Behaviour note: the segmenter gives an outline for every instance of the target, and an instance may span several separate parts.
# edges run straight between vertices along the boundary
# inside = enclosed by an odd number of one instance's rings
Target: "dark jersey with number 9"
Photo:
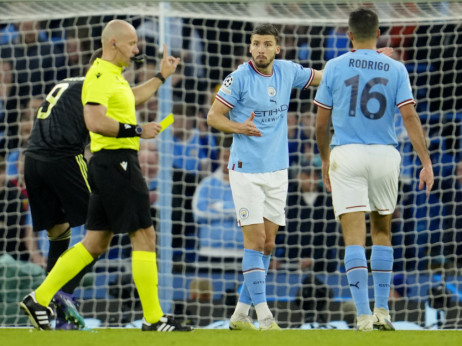
[[[83,107],[81,99],[81,94],[84,77],[72,78],[65,79],[58,83],[50,92],[38,110],[26,152],[32,157],[43,160],[56,160],[65,157],[69,157],[76,156],[83,153],[87,144],[89,143],[89,134],[84,121],[83,111]]]

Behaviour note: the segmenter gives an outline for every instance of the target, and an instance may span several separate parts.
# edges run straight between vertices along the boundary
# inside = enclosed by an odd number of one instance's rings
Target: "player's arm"
[[[106,107],[99,104],[86,104],[84,107],[84,118],[87,129],[92,132],[108,137],[132,137],[139,136],[145,139],[151,139],[156,137],[162,129],[161,125],[155,122],[146,123],[142,125],[142,131],[141,135],[136,133],[135,129],[138,125],[123,124],[106,115]]]
[[[318,107],[316,122],[316,136],[317,144],[319,149],[322,162],[322,179],[327,191],[331,193],[331,188],[330,181],[328,173],[329,171],[330,147],[330,128],[331,110],[320,107]]]
[[[167,47],[164,43],[163,48],[163,57],[160,63],[160,75],[154,77],[142,84],[138,86],[132,88],[135,98],[135,104],[137,105],[141,104],[145,102],[158,90],[165,80],[172,75],[175,71],[180,61],[180,58],[176,58],[172,56],[167,56]]]
[[[428,151],[425,138],[420,120],[413,104],[408,104],[401,107],[400,110],[403,120],[404,125],[408,133],[409,137],[414,149],[418,156],[423,166],[419,176],[419,190],[423,189],[426,184],[426,194],[428,196],[433,186],[434,181],[434,177],[431,160]]]
[[[241,123],[235,122],[230,120],[226,115],[230,110],[230,108],[219,101],[215,100],[212,106],[207,115],[207,124],[212,127],[218,130],[226,133],[230,133],[243,134],[249,136],[256,136],[261,137],[261,133],[256,126],[253,121],[255,114],[252,112],[249,118],[245,122]]]
[[[318,70],[312,69],[314,74],[314,75],[313,79],[310,85],[311,86],[319,86],[321,82],[323,74],[323,70]]]

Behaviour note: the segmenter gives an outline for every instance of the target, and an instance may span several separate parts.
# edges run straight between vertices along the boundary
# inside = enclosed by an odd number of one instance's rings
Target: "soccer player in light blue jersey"
[[[349,17],[349,37],[353,45],[354,50],[327,62],[314,102],[318,107],[316,129],[317,140],[322,160],[322,175],[327,191],[331,192],[336,219],[340,220],[345,246],[344,262],[351,293],[357,310],[357,330],[368,331],[374,328],[389,330],[394,330],[390,317],[388,303],[393,263],[393,250],[391,246],[391,219],[397,202],[400,155],[396,148],[397,140],[394,128],[395,107],[399,108],[405,126],[413,146],[423,166],[419,178],[419,189],[426,187],[426,194],[430,193],[434,179],[432,167],[420,121],[414,107],[415,103],[411,89],[408,74],[403,64],[380,54],[376,49],[376,41],[380,34],[378,17],[371,9],[361,8],[352,12]],[[365,213],[370,213],[370,227],[373,246],[370,261],[374,284],[374,312],[370,307],[368,293],[368,270],[365,252],[366,226]],[[330,124],[332,120],[334,133],[330,143]]]
[[[230,329],[256,329],[248,315],[251,305],[255,305],[260,330],[280,329],[267,305],[266,296],[266,275],[279,226],[285,225],[285,209],[287,195],[289,158],[288,150],[287,112],[289,107],[290,95],[293,88],[304,89],[311,85],[319,85],[323,73],[289,61],[274,59],[280,51],[278,30],[269,24],[264,24],[256,27],[251,36],[250,51],[252,59],[248,62],[241,65],[225,79],[207,116],[207,121],[210,126],[226,133],[233,133],[233,142],[228,166],[230,181],[238,222],[242,228],[244,239],[244,251],[242,264],[244,283],[235,311],[230,320]]]

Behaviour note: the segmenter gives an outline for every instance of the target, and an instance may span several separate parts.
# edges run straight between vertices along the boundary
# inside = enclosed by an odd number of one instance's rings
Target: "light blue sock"
[[[344,261],[351,294],[357,310],[357,316],[364,315],[362,314],[371,315],[372,314],[369,303],[368,288],[368,273],[367,262],[365,254],[365,249],[361,246],[353,245],[345,247],[345,254]]]
[[[238,302],[249,305],[252,305],[252,300],[244,279],[244,281],[238,300]]]
[[[241,299],[241,297],[245,291],[246,288],[254,306],[263,302],[267,303],[266,302],[266,291],[265,268],[263,262],[263,253],[255,250],[248,249],[244,249],[244,253],[243,258],[242,265],[244,280],[244,284],[239,301],[243,303],[247,303]]]
[[[374,286],[375,308],[384,308],[389,311],[388,303],[393,265],[393,247],[374,245],[372,248],[371,259],[371,269],[373,277]]]
[[[244,281],[238,301],[245,304],[250,305],[252,304],[252,300],[250,296],[250,294],[246,285]],[[265,276],[267,275],[269,268],[271,258],[271,254],[269,255],[263,255],[262,259],[265,270]]]
[[[271,259],[271,254],[267,255],[263,255],[262,260],[263,260],[263,264],[265,269],[265,277],[268,273],[269,267]]]

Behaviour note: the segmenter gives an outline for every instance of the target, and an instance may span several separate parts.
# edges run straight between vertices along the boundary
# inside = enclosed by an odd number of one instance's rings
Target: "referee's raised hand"
[[[180,62],[180,58],[167,55],[167,46],[164,42],[163,47],[163,55],[162,59],[160,63],[160,71],[163,77],[167,78],[175,72],[177,67]]]

